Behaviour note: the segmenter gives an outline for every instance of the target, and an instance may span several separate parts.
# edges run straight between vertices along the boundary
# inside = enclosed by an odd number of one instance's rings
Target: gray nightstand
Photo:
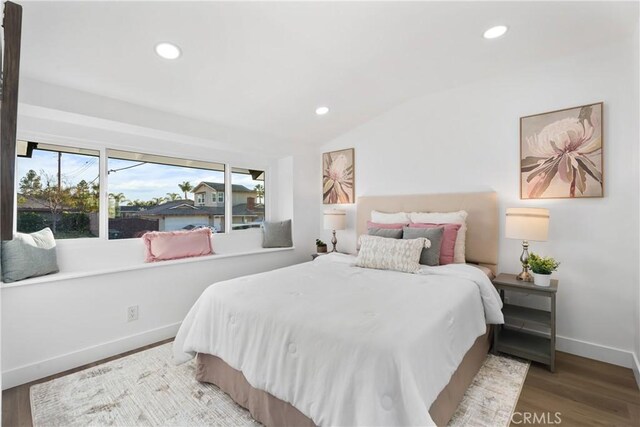
[[[516,275],[501,273],[493,280],[493,284],[499,292],[503,301],[505,291],[537,295],[550,298],[550,311],[536,309],[509,304],[504,304],[503,311],[505,319],[505,325],[497,325],[494,329],[494,336],[493,353],[502,352],[548,365],[551,372],[555,371],[556,317],[556,295],[558,287],[558,281],[552,278],[550,287],[539,287],[530,282],[517,281]],[[539,328],[545,332],[538,332]]]
[[[322,253],[315,253],[311,254],[312,260],[314,260],[319,256],[326,255],[331,252],[326,252]]]

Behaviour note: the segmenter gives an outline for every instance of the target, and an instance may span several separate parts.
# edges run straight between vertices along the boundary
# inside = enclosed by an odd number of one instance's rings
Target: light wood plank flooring
[[[543,366],[532,363],[516,408],[512,426],[554,425],[558,425],[554,413],[559,412],[560,426],[640,426],[640,394],[632,370],[564,353],[558,351],[556,361],[556,373],[551,373]],[[3,391],[2,426],[7,427],[32,426],[29,396],[29,386],[52,379],[162,344],[172,340],[167,340],[40,380]],[[540,421],[545,416],[544,422],[531,423],[535,420]],[[529,412],[529,423],[524,422]]]

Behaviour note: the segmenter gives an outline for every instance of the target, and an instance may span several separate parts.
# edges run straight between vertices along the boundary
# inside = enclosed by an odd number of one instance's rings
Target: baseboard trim
[[[633,369],[637,369],[637,360],[632,352],[589,342],[561,336],[556,336],[556,349],[560,351],[624,367]],[[638,378],[638,374],[636,374],[636,379]]]
[[[637,356],[634,352],[633,355],[633,370],[637,385],[640,390],[640,363],[638,359],[638,354]]]
[[[17,386],[87,364],[169,338],[174,337],[178,331],[181,321],[172,324],[96,345],[92,346],[31,364],[25,365],[2,372],[2,390]]]

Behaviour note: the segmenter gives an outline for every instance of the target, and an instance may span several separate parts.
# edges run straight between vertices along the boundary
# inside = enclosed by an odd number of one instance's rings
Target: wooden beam
[[[16,143],[18,96],[21,38],[22,6],[9,1],[4,4],[3,28],[4,32],[4,57],[2,87],[2,100],[0,114],[0,240],[9,240],[13,239],[13,228],[15,180]]]

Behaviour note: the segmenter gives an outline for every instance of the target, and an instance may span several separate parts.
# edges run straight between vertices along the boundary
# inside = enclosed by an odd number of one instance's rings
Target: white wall
[[[557,312],[559,349],[630,366],[637,336],[638,264],[638,61],[637,42],[629,41],[597,50],[579,49],[577,55],[516,73],[417,98],[393,109],[360,127],[322,146],[320,151],[355,147],[356,195],[411,194],[495,190],[499,195],[501,231],[506,207],[531,206],[550,208],[551,214],[549,242],[532,244],[533,251],[553,256],[563,262],[556,277],[560,280]],[[605,199],[523,201],[519,199],[519,117],[604,100],[604,119]],[[520,242],[500,238],[500,271],[519,272]],[[339,232],[339,245],[351,251],[355,248],[354,221],[354,206],[347,206],[350,231]],[[318,228],[327,239],[330,235]]]
[[[145,269],[1,288],[2,331],[2,386],[7,388],[148,344],[175,335],[178,325],[206,286],[222,280],[268,270],[309,260],[314,248],[314,230],[320,215],[307,213],[310,201],[320,196],[320,189],[308,191],[319,179],[308,172],[316,168],[314,152],[289,149],[260,135],[216,129],[213,125],[176,117],[167,118],[167,114],[61,88],[52,88],[43,83],[26,80],[21,88],[25,96],[21,98],[18,135],[22,138],[33,139],[52,143],[139,150],[145,152],[232,163],[242,167],[264,167],[267,171],[267,203],[273,220],[294,219],[294,250],[156,266]],[[138,239],[115,241],[81,239],[59,242],[58,253],[62,272],[83,272],[138,265],[143,262],[143,247]],[[261,233],[255,229],[213,236],[214,250],[221,254],[239,253],[261,248]],[[139,321],[126,322],[126,307],[139,305]],[[220,136],[224,140],[207,139],[208,135]],[[123,111],[131,114],[123,121]],[[224,139],[228,131],[234,138]]]

